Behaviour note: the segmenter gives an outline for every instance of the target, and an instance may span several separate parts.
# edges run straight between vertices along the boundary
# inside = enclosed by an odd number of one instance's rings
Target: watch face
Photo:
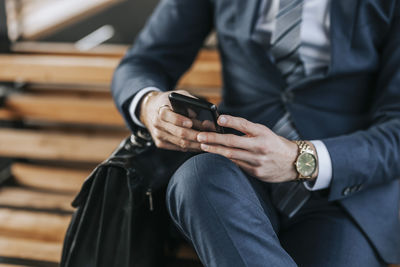
[[[296,164],[297,171],[303,176],[306,177],[311,176],[314,172],[316,168],[316,160],[314,156],[310,153],[304,153],[299,156],[297,161]]]

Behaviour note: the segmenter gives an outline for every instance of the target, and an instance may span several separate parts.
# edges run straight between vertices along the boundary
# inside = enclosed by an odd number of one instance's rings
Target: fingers
[[[234,160],[240,160],[245,162],[249,164],[250,165],[257,166],[258,162],[255,154],[252,153],[244,150],[226,147],[218,145],[201,144],[201,148],[202,150],[207,152],[221,155],[229,159]]]
[[[192,129],[193,123],[191,119],[171,111],[170,102],[168,98],[169,92],[160,93],[156,96],[148,99],[146,112],[141,114],[143,118],[142,120],[151,134],[156,146],[160,148],[173,150],[186,151],[201,151],[200,146],[196,139],[198,132]],[[188,96],[192,96],[187,92],[183,91],[179,91],[177,92]]]
[[[163,126],[163,130],[165,131],[163,136],[162,139],[178,146],[184,150],[200,150],[200,143],[197,142],[196,139],[198,132],[194,130],[185,128],[179,127],[170,123],[164,123]]]
[[[196,142],[194,142],[187,140],[178,138],[172,135],[166,135],[164,141],[166,141],[175,145],[182,151],[201,151],[200,144]]]
[[[195,141],[192,141],[175,136],[172,134],[162,129],[161,129],[156,128],[152,130],[152,136],[154,140],[156,146],[160,148],[171,149],[173,144],[174,148],[173,150],[188,151],[201,151],[200,144]],[[183,129],[186,130],[188,129]]]
[[[185,151],[201,151],[200,146],[196,139],[198,132],[190,128],[192,125],[192,121],[189,119],[179,114],[174,113],[170,108],[166,107],[159,110],[157,122],[154,124],[155,128],[152,132],[157,147],[176,150]],[[170,146],[173,145],[174,147]]]
[[[222,134],[211,132],[202,132],[197,135],[197,141],[202,143],[213,144],[219,144],[224,146],[229,147],[244,149],[244,150],[256,152],[257,148],[255,147],[256,143],[253,139],[253,138],[245,136],[239,136],[231,134]]]
[[[171,123],[172,124],[186,128],[191,128],[193,124],[191,120],[190,119],[186,117],[181,115],[174,112],[169,108],[163,108],[159,110],[159,117],[162,121]]]
[[[163,149],[178,151],[187,152],[195,152],[202,151],[199,149],[190,149],[192,148],[182,149],[181,147],[174,144],[170,143],[166,141],[161,141],[163,142],[159,142],[158,145],[156,144],[157,147]]]
[[[198,131],[192,130],[194,129],[180,127],[168,122],[162,122],[158,128],[163,130],[181,139],[189,140],[192,141],[197,142],[197,139]]]
[[[189,119],[179,114],[175,113],[169,109],[165,108],[160,112],[160,116],[161,120],[157,124],[156,122],[156,127],[165,131],[178,138],[196,142],[198,131],[191,129],[193,122]]]
[[[260,124],[253,123],[243,118],[230,116],[228,115],[220,115],[218,119],[218,124],[221,126],[231,128],[239,131],[248,135],[255,136],[263,134],[268,128]]]

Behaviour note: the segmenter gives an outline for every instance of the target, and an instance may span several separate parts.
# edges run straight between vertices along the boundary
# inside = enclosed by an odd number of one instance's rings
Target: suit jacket
[[[400,0],[331,0],[331,62],[325,73],[308,77],[300,83],[289,87],[268,55],[268,49],[253,41],[251,37],[255,24],[260,0],[162,0],[133,46],[124,58],[115,73],[112,85],[112,92],[117,105],[130,127],[135,128],[128,111],[130,100],[142,88],[154,86],[164,90],[173,89],[180,76],[189,68],[208,33],[214,28],[217,32],[223,69],[223,100],[220,106],[221,111],[272,127],[288,109],[302,138],[306,140],[319,139],[324,142],[330,154],[333,168],[333,176],[329,191],[329,200],[339,202],[357,223],[384,260],[391,263],[400,262],[400,234],[399,211],[400,188],[399,184],[400,170]]]

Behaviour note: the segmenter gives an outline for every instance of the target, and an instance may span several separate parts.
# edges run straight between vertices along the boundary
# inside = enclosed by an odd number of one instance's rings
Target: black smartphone
[[[193,129],[200,131],[212,131],[220,133],[224,133],[224,129],[216,123],[219,115],[216,105],[213,104],[205,100],[186,96],[184,95],[173,92],[169,94],[169,98],[173,111],[186,117],[192,119],[193,123]]]

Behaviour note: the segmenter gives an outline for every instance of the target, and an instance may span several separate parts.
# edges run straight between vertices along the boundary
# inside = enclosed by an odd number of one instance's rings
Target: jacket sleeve
[[[344,198],[356,192],[367,188],[376,185],[389,182],[400,177],[400,10],[399,1],[397,1],[397,6],[395,7],[390,29],[384,46],[381,51],[381,64],[370,116],[372,123],[368,129],[346,135],[322,140],[326,145],[332,160],[333,175],[330,188],[329,200],[336,200]]]
[[[119,110],[122,114],[129,127],[133,130],[138,127],[132,120],[129,114],[129,104],[131,100],[138,91],[146,87],[156,87],[163,91],[174,89],[175,85],[182,74],[189,68],[207,36],[211,30],[213,25],[213,10],[210,0],[162,0],[157,7],[136,40],[133,46],[124,57],[115,71],[111,87],[113,97]]]

